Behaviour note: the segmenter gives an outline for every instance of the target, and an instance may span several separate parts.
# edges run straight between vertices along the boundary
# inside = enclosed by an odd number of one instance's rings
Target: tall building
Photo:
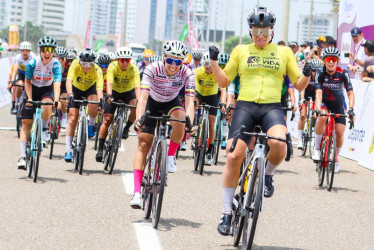
[[[91,26],[91,30],[93,35],[105,35],[109,33],[109,21],[110,13],[111,1],[93,0],[91,2],[91,10],[90,14]]]
[[[124,18],[126,18],[125,23],[125,27],[126,33],[125,38],[126,42],[136,42],[135,39],[136,30],[137,10],[139,6],[139,13],[144,15],[144,13],[142,13],[142,8],[143,10],[144,6],[138,5],[137,0],[127,0],[127,7],[125,7],[125,12],[126,14]]]
[[[6,28],[7,26],[12,25],[22,25],[22,17],[23,11],[22,13],[23,7],[23,1],[21,0],[0,0],[0,29]]]
[[[313,16],[311,30],[311,41],[315,40],[320,36],[325,36],[329,35],[335,38],[336,40],[337,30],[337,18],[338,18],[336,14],[327,14],[323,15]],[[308,32],[309,16],[300,16],[299,18],[297,32],[297,38],[298,42],[303,42],[308,40]]]
[[[38,2],[43,6],[39,6],[38,20],[37,25],[44,25],[44,30],[46,34],[56,37],[56,39],[65,39],[64,32],[64,20],[65,4],[65,0],[44,0]],[[35,0],[30,1],[30,3]],[[30,16],[30,14],[27,15]]]

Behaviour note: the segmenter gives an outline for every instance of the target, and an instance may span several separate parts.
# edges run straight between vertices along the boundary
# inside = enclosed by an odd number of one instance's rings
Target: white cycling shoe
[[[175,156],[168,156],[167,159],[167,171],[170,173],[175,173],[177,170],[177,166]]]
[[[319,150],[315,150],[313,153],[312,157],[313,161],[320,161],[320,157],[321,151]]]
[[[141,194],[139,193],[135,193],[132,198],[130,202],[130,206],[135,209],[140,209],[142,204],[141,198]]]

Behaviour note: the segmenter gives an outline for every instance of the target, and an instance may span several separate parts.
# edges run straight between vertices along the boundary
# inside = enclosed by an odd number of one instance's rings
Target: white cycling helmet
[[[69,60],[73,60],[77,58],[76,54],[72,51],[69,51],[67,55],[67,59]]]
[[[202,57],[202,52],[200,51],[193,51],[192,54],[193,59],[194,58],[201,59]]]
[[[108,52],[108,56],[109,56],[111,60],[115,60],[115,54],[111,52]]]
[[[184,44],[179,41],[176,40],[172,40],[165,43],[165,44],[163,47],[163,54],[167,56],[171,56],[183,59],[187,56],[188,52],[187,53],[187,48]]]
[[[131,58],[132,56],[132,52],[131,48],[127,47],[120,47],[116,52],[116,59],[123,58]]]
[[[30,50],[30,51],[32,50],[32,46],[31,43],[30,43],[26,41],[22,42],[21,42],[20,46],[20,50]]]
[[[205,63],[207,62],[210,63],[210,59],[209,52],[204,52],[202,59],[202,62]]]
[[[340,53],[338,49],[334,47],[328,47],[330,48],[326,48],[323,53],[322,55],[322,59],[324,59],[329,56],[337,57],[339,60],[340,56]]]

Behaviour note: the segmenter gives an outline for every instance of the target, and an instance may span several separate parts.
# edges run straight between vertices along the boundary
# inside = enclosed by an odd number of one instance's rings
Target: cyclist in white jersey
[[[62,74],[61,66],[57,59],[53,58],[54,53],[56,46],[56,40],[48,35],[39,40],[40,53],[40,57],[32,59],[26,66],[25,89],[27,96],[27,100],[50,102],[53,100],[59,104],[60,89]],[[26,104],[23,109],[21,114],[22,116],[22,128],[20,136],[20,144],[21,156],[18,162],[18,168],[25,168],[26,145],[29,137],[33,121],[33,116],[35,112],[35,108],[30,104]],[[49,140],[48,128],[48,124],[52,111],[52,106],[42,106],[43,134],[45,141]]]
[[[164,60],[155,62],[145,67],[141,84],[136,113],[137,122],[135,124],[136,130],[140,130],[139,120],[146,110],[150,110],[151,116],[160,116],[164,113],[169,115],[175,119],[184,120],[186,113],[190,116],[192,123],[194,115],[194,96],[195,80],[193,72],[187,66],[183,64],[183,60],[187,55],[187,49],[185,45],[178,41],[167,41],[163,48]],[[152,145],[154,131],[156,124],[156,120],[147,120],[141,130],[138,137],[138,144],[133,163],[134,173],[134,195],[130,203],[131,207],[136,208],[141,208],[141,184],[144,172],[146,157]],[[175,122],[170,122],[173,128],[168,151],[167,164],[168,172],[176,172],[177,168],[175,161],[175,154],[184,136],[185,126],[183,123]],[[183,87],[185,87],[185,102],[186,112],[181,103],[178,94]]]
[[[13,82],[14,80],[16,84],[20,84],[23,85],[25,80],[25,74],[26,66],[33,57],[30,53],[32,49],[32,45],[29,42],[25,41],[20,44],[20,48],[21,54],[17,55],[14,62],[15,66],[11,79]],[[19,103],[22,92],[22,88],[20,87],[14,87],[13,90],[15,93],[16,98],[15,99],[15,106],[12,105],[13,110],[12,108],[11,114],[16,114],[17,113],[18,103]]]

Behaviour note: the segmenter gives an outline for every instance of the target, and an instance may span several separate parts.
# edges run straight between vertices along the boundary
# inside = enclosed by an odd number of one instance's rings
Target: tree
[[[240,40],[240,36],[231,36],[225,40],[225,53],[231,54],[232,50],[238,45]],[[245,36],[243,37],[242,38],[242,44],[248,44],[252,42],[252,40],[249,36]]]
[[[163,42],[159,40],[154,39],[154,40],[151,41],[147,44],[144,45],[148,48],[146,49],[152,49],[155,53],[157,55],[162,55],[162,50]]]
[[[36,51],[38,47],[38,43],[40,39],[41,38],[45,35],[43,26],[34,26],[31,22],[27,22],[25,26],[21,26],[19,30],[19,32],[20,42],[24,41],[28,41],[32,44],[34,52],[35,51]],[[24,31],[26,26],[26,34]]]

